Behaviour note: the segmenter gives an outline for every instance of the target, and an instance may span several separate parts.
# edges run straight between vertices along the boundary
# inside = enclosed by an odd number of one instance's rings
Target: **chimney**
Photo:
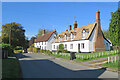
[[[66,31],[68,31],[67,28]]]
[[[101,11],[97,10],[96,15],[96,22],[99,28],[101,29],[100,20],[100,12]]]
[[[56,34],[56,29],[54,29],[54,33]]]
[[[101,28],[100,19],[100,12],[101,11],[97,10],[96,15],[96,24],[97,22],[96,29],[95,40],[94,51],[105,51],[104,41],[102,32]]]
[[[71,25],[69,25],[69,32],[71,29]]]
[[[75,30],[77,27],[77,21],[75,21],[73,25],[75,27],[73,29]]]
[[[42,34],[43,36],[45,33],[45,29],[43,29]]]

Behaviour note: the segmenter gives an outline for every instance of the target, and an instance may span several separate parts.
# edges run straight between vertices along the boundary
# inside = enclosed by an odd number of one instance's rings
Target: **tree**
[[[38,31],[38,34],[35,36],[38,37],[40,35],[42,35],[43,28],[42,30],[41,27]],[[45,33],[48,33],[52,31],[53,30],[45,29]]]
[[[62,53],[64,49],[64,45],[63,44],[59,44],[59,51],[62,51]]]
[[[25,43],[25,33],[24,35],[25,31],[21,25],[21,24],[13,22],[12,23],[8,23],[4,25],[2,25],[2,32],[1,30],[2,36],[1,35],[2,42],[3,42],[8,44],[9,42],[9,38],[11,42],[10,46],[11,45],[14,49],[16,46],[22,46],[23,47]]]
[[[109,39],[109,30],[102,30],[105,37],[105,38]]]
[[[114,12],[111,13],[112,17],[111,21],[109,25],[109,27],[110,39],[113,45],[115,46],[119,46],[120,44],[120,9],[117,10],[117,11],[113,13]]]

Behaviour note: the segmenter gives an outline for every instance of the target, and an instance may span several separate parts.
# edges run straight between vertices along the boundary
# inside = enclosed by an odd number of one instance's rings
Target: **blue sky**
[[[23,26],[26,31],[25,33],[28,38],[30,39],[32,36],[37,34],[39,28],[43,28],[52,30],[55,28],[56,29],[58,33],[63,32],[67,29],[68,29],[68,25],[72,25],[72,28],[75,20],[77,21],[78,23],[78,27],[79,27],[92,23],[96,21],[96,12],[98,8],[101,13],[101,28],[105,30],[109,28],[109,25],[111,17],[111,12],[115,12],[116,11],[118,7],[118,3],[116,2],[80,2],[44,2],[3,2],[2,5],[2,24],[10,23],[11,22],[15,22],[19,23]],[[74,16],[76,16],[76,17],[74,20]],[[54,28],[53,27],[54,25]]]

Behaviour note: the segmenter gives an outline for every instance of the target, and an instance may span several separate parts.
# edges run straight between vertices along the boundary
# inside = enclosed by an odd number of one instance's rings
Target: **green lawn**
[[[117,60],[118,61],[111,63],[113,62],[107,63],[102,64],[102,66],[113,68],[117,69],[120,68],[119,61]]]
[[[21,74],[19,63],[17,59],[16,58],[15,54],[13,55],[8,57],[8,59],[2,59],[2,76],[3,80],[5,78],[21,78],[22,77]]]
[[[88,61],[97,59],[106,57],[116,55],[120,54],[119,53],[115,51],[104,51],[102,52],[88,53],[75,53],[76,59],[73,60],[78,61]],[[60,57],[61,58],[70,59],[70,55],[61,55],[62,53],[60,54],[61,53],[57,54],[53,54],[50,56]],[[69,53],[64,53],[65,54],[71,54]]]

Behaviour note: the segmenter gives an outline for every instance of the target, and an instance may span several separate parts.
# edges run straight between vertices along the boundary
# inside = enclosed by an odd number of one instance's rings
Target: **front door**
[[[78,44],[78,52],[80,52],[80,44]]]

